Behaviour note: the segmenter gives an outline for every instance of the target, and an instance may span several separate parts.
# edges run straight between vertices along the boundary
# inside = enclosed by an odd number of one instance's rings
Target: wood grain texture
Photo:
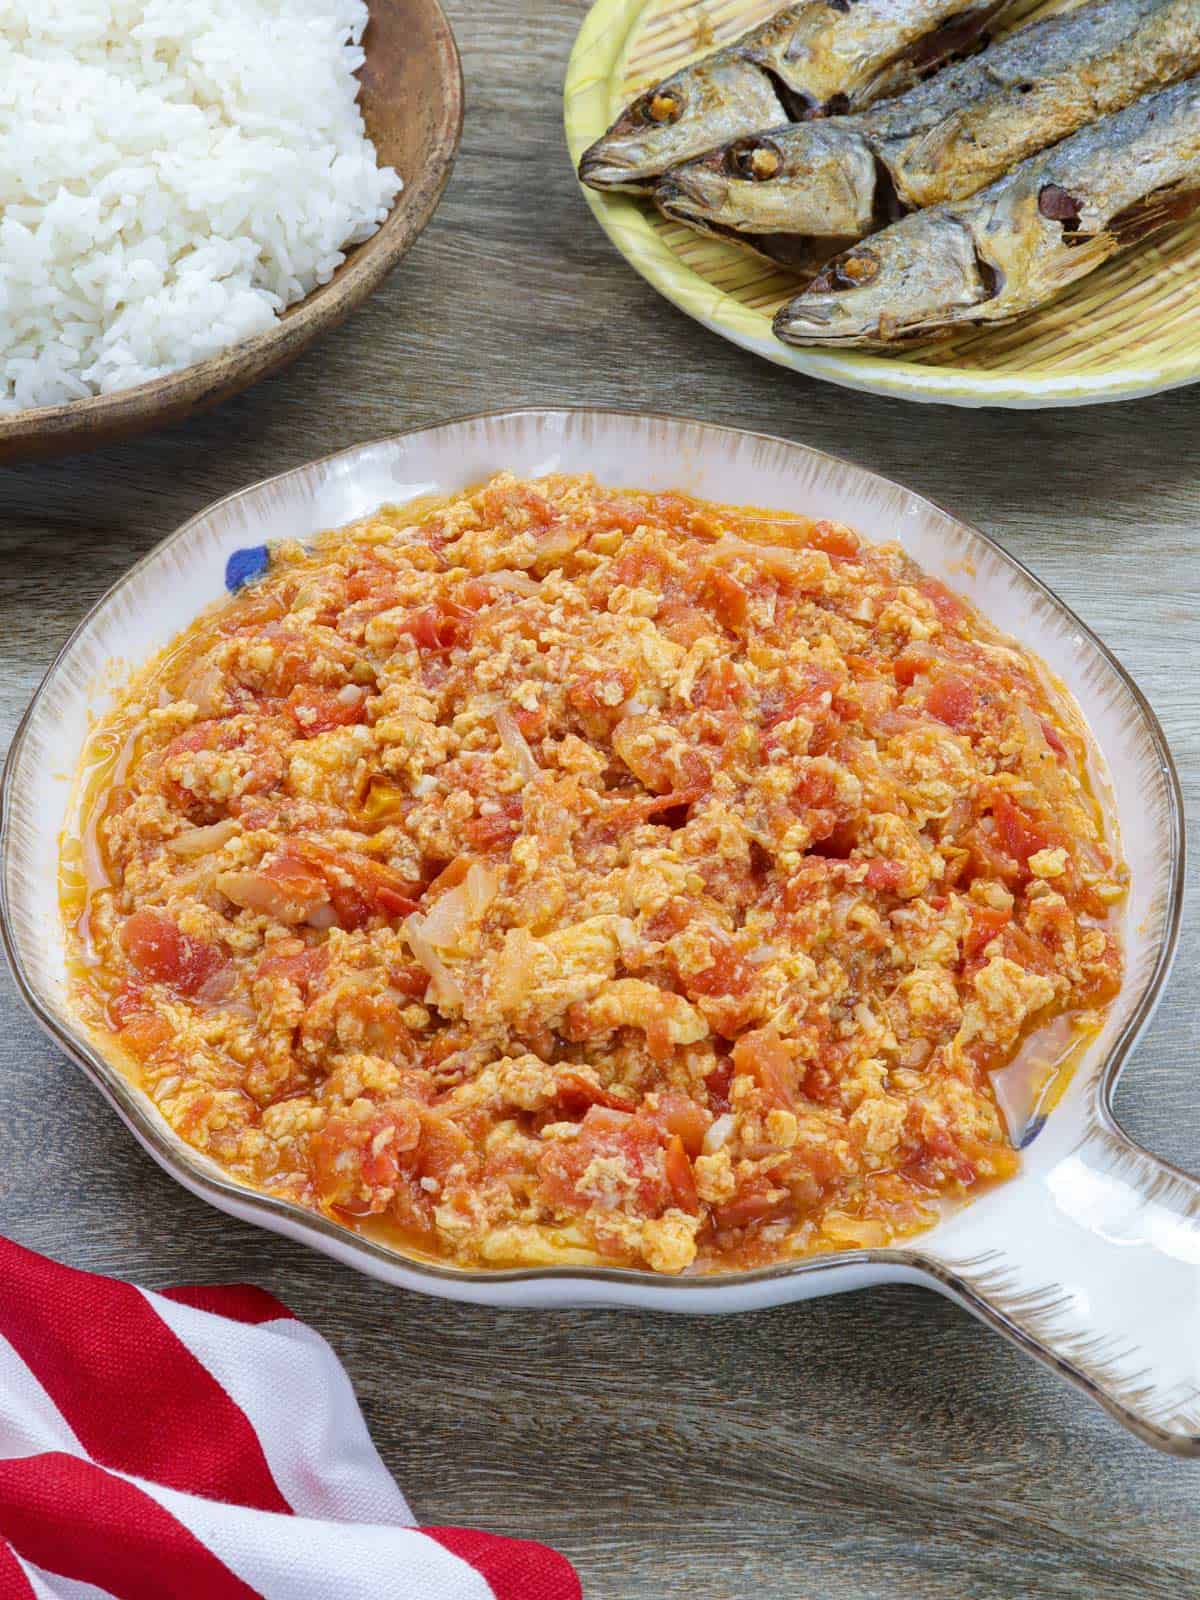
[[[330,1339],[348,1365],[376,1440],[421,1517],[551,1540],[579,1565],[589,1600],[974,1600],[1171,1597],[1200,1594],[1200,1468],[1152,1454],[1085,1401],[934,1294],[897,1288],[734,1318],[693,1322],[656,1315],[501,1313],[404,1296],[207,1209],[158,1173],[78,1074],[34,1029],[5,974],[0,980],[0,1230],[59,1259],[149,1283],[251,1279],[281,1296]],[[562,149],[558,87],[582,7],[573,0],[458,0],[449,7],[465,60],[468,109],[461,159],[436,219],[378,296],[283,376],[174,431],[84,458],[0,472],[0,744],[73,621],[135,557],[206,502],[261,475],[386,431],[526,401],[592,402],[678,411],[803,439],[899,478],[984,526],[1051,583],[1099,631],[1136,675],[1162,719],[1179,763],[1191,816],[1200,815],[1200,443],[1194,391],[1117,407],[1058,413],[971,413],[857,396],[764,366],[690,324],[632,274],[590,221]],[[1200,1027],[1192,978],[1200,958],[1200,911],[1189,905],[1177,975],[1120,1091],[1117,1108],[1130,1134],[1192,1171],[1200,1170]]]

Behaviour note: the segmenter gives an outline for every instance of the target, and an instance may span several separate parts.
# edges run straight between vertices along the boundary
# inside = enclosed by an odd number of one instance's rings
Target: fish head
[[[735,54],[724,54],[702,61],[651,87],[628,106],[612,127],[583,154],[578,171],[582,181],[595,189],[647,192],[667,169],[739,136],[784,120],[785,115],[769,78],[756,64]]]
[[[807,289],[779,310],[774,323],[777,336],[791,344],[888,346],[954,322],[969,319],[973,310],[999,293],[1003,275],[978,252],[972,230],[946,206],[915,214],[829,261]]]
[[[787,234],[853,240],[872,228],[877,182],[875,159],[853,119],[806,123],[740,136],[710,153],[672,168],[654,189],[655,202],[665,215],[713,231],[724,230],[747,234]]]

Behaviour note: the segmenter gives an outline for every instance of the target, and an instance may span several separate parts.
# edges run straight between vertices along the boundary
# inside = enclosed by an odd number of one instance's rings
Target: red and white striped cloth
[[[0,1239],[0,1600],[395,1600],[581,1600],[580,1583],[566,1559],[542,1545],[457,1528],[419,1527],[372,1445],[345,1372],[325,1341],[266,1293],[250,1287],[176,1289],[158,1293],[58,1265]]]

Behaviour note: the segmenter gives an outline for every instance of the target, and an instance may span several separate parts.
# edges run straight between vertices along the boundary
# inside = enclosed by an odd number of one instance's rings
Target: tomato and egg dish
[[[602,1263],[673,1273],[743,1269],[826,1250],[883,1245],[932,1223],[939,1207],[1018,1168],[992,1079],[1043,1029],[1093,1030],[1122,979],[1117,925],[1125,878],[1088,779],[1087,729],[1041,665],[891,544],[872,546],[843,525],[659,493],[609,492],[586,477],[497,478],[461,499],[382,511],[314,543],[277,545],[263,577],[206,614],[135,680],[90,740],[78,833],[63,846],[75,1003],[179,1135],[237,1179],[423,1256],[468,1267]]]

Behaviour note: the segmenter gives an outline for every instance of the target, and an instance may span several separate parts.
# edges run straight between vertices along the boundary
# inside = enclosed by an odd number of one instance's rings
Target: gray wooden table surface
[[[249,1279],[275,1292],[330,1339],[350,1370],[378,1446],[424,1521],[469,1524],[555,1542],[578,1565],[589,1600],[859,1600],[1200,1595],[1200,1467],[1158,1456],[956,1308],[928,1293],[900,1287],[717,1321],[600,1313],[500,1313],[403,1295],[208,1209],[160,1175],[74,1069],[34,1029],[5,973],[0,979],[0,1231],[59,1259],[147,1283]],[[256,478],[372,436],[477,410],[538,401],[638,405],[763,429],[830,449],[902,480],[982,525],[1043,576],[1110,644],[1146,689],[1176,753],[1191,816],[1200,816],[1200,394],[1187,390],[1131,404],[1057,412],[973,412],[867,398],[778,371],[722,343],[667,306],[625,266],[590,220],[565,158],[560,128],[560,82],[583,5],[574,0],[457,0],[449,7],[463,52],[469,103],[461,157],[440,210],[415,250],[371,303],[284,376],[186,427],[85,458],[0,472],[0,746],[73,622],[137,556],[205,503]],[[1134,1137],[1193,1171],[1200,1170],[1199,908],[1192,895],[1175,980],[1120,1089],[1119,1116]]]

